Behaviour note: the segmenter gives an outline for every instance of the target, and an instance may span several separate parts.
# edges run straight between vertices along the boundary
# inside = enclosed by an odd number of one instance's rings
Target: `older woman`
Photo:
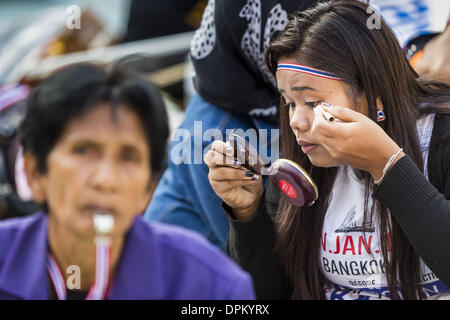
[[[163,102],[157,90],[141,79],[117,69],[107,72],[91,65],[75,65],[57,72],[41,83],[32,93],[28,102],[28,113],[21,127],[21,141],[24,148],[26,173],[35,200],[43,204],[44,210],[30,217],[5,221],[0,226],[0,299],[253,299],[253,290],[249,276],[200,236],[179,228],[144,222],[139,215],[148,203],[159,174],[164,166],[168,124]]]

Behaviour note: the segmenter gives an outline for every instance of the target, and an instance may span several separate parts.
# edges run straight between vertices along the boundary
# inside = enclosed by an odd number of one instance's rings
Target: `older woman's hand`
[[[370,119],[362,114],[347,108],[336,106],[331,107],[333,108],[324,107],[324,109],[339,119],[331,122],[325,120],[323,116],[316,116],[312,129],[313,134],[327,150],[331,156],[343,164],[369,172],[376,181],[382,177],[384,168],[391,156],[395,154],[400,148],[385,132],[383,129]],[[400,153],[395,160],[400,159],[405,153]],[[318,109],[314,112],[321,112]]]

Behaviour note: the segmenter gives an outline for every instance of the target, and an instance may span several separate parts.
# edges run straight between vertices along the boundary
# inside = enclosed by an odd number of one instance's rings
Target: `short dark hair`
[[[164,102],[158,89],[146,80],[134,73],[117,64],[108,69],[101,68],[95,65],[83,63],[69,66],[55,72],[36,86],[31,93],[27,101],[27,113],[19,129],[19,137],[25,152],[31,152],[37,159],[38,170],[42,173],[47,172],[47,157],[63,133],[68,123],[73,119],[85,113],[100,103],[110,103],[114,114],[118,104],[123,104],[135,111],[141,120],[145,131],[150,153],[151,171],[158,174],[166,167],[167,141],[169,132],[167,115]]]

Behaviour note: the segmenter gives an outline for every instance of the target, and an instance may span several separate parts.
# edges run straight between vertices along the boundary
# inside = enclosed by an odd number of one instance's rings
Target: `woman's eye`
[[[140,161],[140,157],[139,156],[136,152],[130,151],[124,151],[121,155],[122,160],[128,162],[134,162],[136,163]]]
[[[138,160],[138,158],[133,154],[126,154],[122,156],[122,159],[127,162],[137,162]]]
[[[313,108],[317,106],[321,101],[316,101],[306,102],[305,100],[305,105],[306,105]]]
[[[284,106],[284,107],[289,108],[294,108],[295,107],[295,103],[291,102],[293,103],[286,103]]]
[[[90,146],[84,145],[79,145],[74,148],[74,151],[76,154],[85,155],[90,152],[92,148],[88,147]]]

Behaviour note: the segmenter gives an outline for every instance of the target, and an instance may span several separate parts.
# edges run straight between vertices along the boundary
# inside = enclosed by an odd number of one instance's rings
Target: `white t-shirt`
[[[345,166],[340,167],[333,187],[329,206],[326,213],[323,227],[321,243],[321,265],[322,271],[328,283],[325,292],[327,299],[389,299],[389,293],[379,239],[379,226],[376,217],[363,226],[364,201],[365,197],[365,186],[363,181],[357,179],[352,168]],[[420,277],[423,291],[426,297],[437,299],[450,298],[450,289],[443,284],[421,260],[421,270]],[[418,122],[418,131],[421,143],[423,157],[427,159],[429,142],[434,122],[434,115],[429,115]],[[372,207],[372,199],[369,194],[368,208]],[[364,227],[366,231],[364,236]]]

